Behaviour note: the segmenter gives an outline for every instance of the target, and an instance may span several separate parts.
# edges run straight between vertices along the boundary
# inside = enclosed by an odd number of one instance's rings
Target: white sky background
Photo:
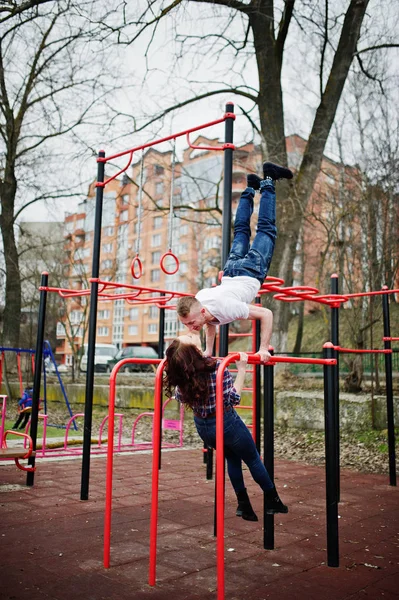
[[[245,84],[257,89],[258,84],[257,71],[254,56],[249,56],[244,65],[242,60],[231,63],[230,58],[210,51],[204,57],[200,52],[188,53],[178,65],[173,65],[175,53],[180,47],[175,37],[175,18],[173,14],[161,22],[147,57],[144,56],[149,38],[149,33],[130,46],[109,49],[108,60],[119,83],[126,81],[130,86],[116,92],[112,105],[123,114],[114,120],[106,137],[96,125],[77,132],[79,139],[58,141],[54,153],[54,161],[46,170],[47,185],[62,178],[70,182],[70,187],[81,189],[81,196],[75,200],[36,203],[22,213],[23,221],[63,220],[65,211],[74,212],[78,203],[85,197],[89,180],[96,177],[96,161],[91,152],[102,148],[110,155],[152,140],[219,118],[223,115],[226,102],[233,101],[236,107],[235,140],[237,144],[252,140],[253,133],[247,119],[240,115],[239,104],[247,110],[253,108],[250,101],[228,93],[211,97],[183,108],[151,126],[145,133],[129,134],[133,127],[133,117],[141,124],[144,115],[151,115],[162,107],[191,96],[188,80],[195,80],[198,92],[223,87],[223,82],[233,80],[235,85]],[[310,39],[303,36],[293,21],[288,38],[284,58],[283,81],[286,134],[296,133],[308,137],[318,101],[318,80],[316,74],[320,52],[314,46],[320,44],[317,34]],[[370,36],[385,22],[388,14],[390,31],[385,27],[386,35],[398,37],[399,4],[390,0],[371,0],[364,26],[371,27]],[[347,85],[344,101],[340,105],[338,121],[346,120],[340,128],[343,136],[344,158],[347,162],[361,161],[358,139],[353,130],[351,114],[353,95]],[[184,27],[179,28],[193,35],[198,35],[214,27],[215,18],[212,7],[188,4],[184,12]],[[386,61],[389,79],[386,85],[393,97],[398,91],[398,70],[399,56],[397,48],[378,52],[377,59]],[[224,138],[224,123],[203,132],[206,136]],[[375,109],[372,97],[362,109],[365,121]],[[79,158],[70,163],[69,152],[75,153],[82,140],[87,147],[80,151]],[[332,135],[327,154],[339,160]],[[392,102],[392,129],[397,129],[397,112]],[[179,151],[186,147],[185,138],[181,138],[178,147]],[[373,129],[373,119],[367,121],[370,133]],[[250,115],[258,122],[257,113],[254,109]],[[162,145],[159,150],[170,149],[170,145]],[[122,158],[120,164],[125,164],[126,159]],[[64,110],[72,110],[70,105]]]

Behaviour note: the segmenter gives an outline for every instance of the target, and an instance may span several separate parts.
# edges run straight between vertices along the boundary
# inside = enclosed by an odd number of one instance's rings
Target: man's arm
[[[214,325],[209,324],[205,324],[206,344],[206,346],[204,354],[206,356],[212,356],[213,352],[213,350],[216,334],[216,326]]]
[[[248,318],[252,320],[260,319],[261,325],[260,345],[257,354],[260,355],[262,362],[268,362],[271,357],[268,350],[271,341],[273,322],[273,315],[270,310],[259,305],[249,305],[249,313]]]

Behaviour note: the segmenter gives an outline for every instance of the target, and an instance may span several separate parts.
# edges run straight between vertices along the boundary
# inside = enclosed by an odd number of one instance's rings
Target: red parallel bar
[[[217,371],[216,380],[216,457],[217,465],[221,465],[216,469],[216,491],[217,513],[216,517],[217,531],[217,600],[224,600],[225,597],[224,560],[224,469],[220,466],[224,464],[224,425],[223,420],[224,416],[223,405],[223,373],[230,363],[240,359],[240,353],[233,353],[222,359]],[[290,357],[274,357],[265,364],[286,363],[299,363],[312,364],[335,365],[337,359],[309,359]],[[248,355],[248,364],[261,364],[260,358],[257,354]]]
[[[382,337],[383,341],[399,341],[399,337]]]
[[[124,359],[117,363],[113,369],[110,376],[109,404],[108,411],[108,437],[107,452],[106,475],[106,494],[104,524],[104,567],[109,569],[110,563],[110,550],[111,528],[112,504],[113,459],[114,451],[115,414],[115,404],[116,378],[119,371],[125,364],[157,364],[162,361],[159,359]]]
[[[96,162],[103,162],[105,163],[116,158],[145,149],[176,138],[186,135],[190,133],[216,125],[223,122],[228,118],[232,118],[235,119],[235,113],[226,113],[222,118],[200,125],[160,139],[153,141],[147,143],[116,154],[104,157],[98,157]]]
[[[349,299],[350,298],[360,297],[371,296],[387,294],[399,294],[399,289],[395,289],[391,290],[387,289],[382,289],[384,290],[381,290],[366,292],[347,294],[344,295]]]
[[[343,353],[373,353],[388,354],[392,354],[392,350],[390,349],[355,349],[343,348],[339,346],[333,346],[335,350],[336,350]]]
[[[150,533],[150,546],[149,569],[149,586],[155,586],[156,580],[156,563],[157,541],[158,498],[159,486],[159,461],[161,445],[161,432],[162,388],[163,370],[166,359],[162,359],[157,369],[155,381],[154,404],[153,435],[152,487],[151,510]]]

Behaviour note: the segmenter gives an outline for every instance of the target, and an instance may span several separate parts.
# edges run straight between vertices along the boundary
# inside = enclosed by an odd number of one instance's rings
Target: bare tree
[[[0,20],[2,27],[0,33],[0,196],[1,206],[0,227],[2,236],[5,266],[5,305],[3,319],[3,344],[17,346],[19,339],[21,307],[21,282],[15,234],[16,223],[22,211],[34,202],[48,198],[67,198],[78,194],[78,183],[65,168],[80,142],[79,135],[84,125],[97,125],[99,115],[95,110],[99,100],[106,96],[105,72],[100,53],[90,52],[89,44],[95,44],[95,33],[79,15],[80,8],[91,3],[62,0],[58,2],[10,2],[0,8]],[[62,148],[57,141],[64,139]]]
[[[278,3],[271,0],[184,0],[162,1],[152,0],[138,5],[129,4],[134,16],[128,14],[129,5],[125,4],[122,23],[107,25],[106,36],[117,33],[119,43],[128,45],[139,39],[147,43],[145,55],[151,66],[151,50],[164,19],[172,27],[174,44],[180,43],[180,49],[176,48],[176,62],[171,71],[175,80],[180,73],[178,101],[162,109],[145,123],[155,122],[175,109],[182,109],[190,103],[208,96],[232,93],[243,99],[242,109],[261,136],[264,149],[264,158],[286,165],[285,125],[282,76],[287,44],[308,44],[306,59],[295,70],[297,77],[304,77],[306,86],[308,70],[312,70],[314,77],[310,82],[310,96],[313,100],[310,111],[313,120],[305,152],[298,168],[294,184],[281,184],[278,191],[287,198],[277,206],[279,232],[271,273],[283,278],[288,286],[292,283],[293,264],[304,211],[320,169],[323,154],[352,63],[356,59],[358,68],[372,78],[374,64],[367,59],[371,54],[396,45],[390,36],[388,27],[383,31],[373,30],[371,26],[376,15],[381,16],[381,6],[365,0],[310,2],[303,0],[287,0]],[[289,313],[289,305],[280,302],[275,308],[275,346],[282,350],[286,347]],[[210,59],[214,79],[205,81],[195,76],[205,56]],[[256,62],[258,82],[254,84],[246,75],[247,65]],[[193,61],[185,71],[180,60],[189,58]],[[199,6],[206,6],[206,20],[201,23],[205,10],[200,11]],[[368,4],[373,8],[370,16],[365,20]],[[199,8],[198,12],[190,13],[190,7]],[[365,36],[363,42],[361,36],[362,29]],[[391,2],[390,9],[395,10]]]

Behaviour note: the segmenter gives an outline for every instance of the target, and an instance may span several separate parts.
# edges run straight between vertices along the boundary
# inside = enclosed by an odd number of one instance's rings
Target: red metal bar
[[[393,350],[389,349],[355,349],[343,348],[339,346],[333,346],[335,350],[336,350],[342,353],[374,353],[387,354],[391,354]]]
[[[232,113],[226,113],[222,118],[200,125],[160,139],[152,141],[147,143],[109,156],[103,157],[99,157],[96,162],[103,162],[105,163],[116,158],[122,157],[127,154],[133,153],[159,144],[165,142],[169,141],[175,138],[183,136],[192,132],[198,131],[218,124],[224,122],[228,118],[235,118],[235,115]]]
[[[223,150],[228,149],[235,150],[235,145],[230,143],[225,143],[221,146],[199,146],[191,144],[189,137],[190,133],[187,133],[186,138],[188,144],[190,148],[194,149],[205,150]]]
[[[399,337],[382,337],[383,341],[399,341]]]
[[[116,377],[120,369],[127,364],[156,364],[160,362],[160,359],[131,359],[124,359],[117,363],[113,369],[110,376],[109,402],[108,411],[108,437],[107,452],[106,475],[106,496],[105,507],[104,530],[104,567],[109,569],[110,563],[110,550],[111,528],[112,504],[112,491],[113,469],[114,440],[115,424],[115,403]]]
[[[165,358],[160,363],[157,370],[155,380],[154,405],[153,432],[153,455],[151,512],[150,533],[150,547],[149,570],[149,586],[155,586],[156,580],[156,563],[157,541],[158,509],[159,477],[159,465],[161,445],[161,433],[162,391],[162,381]]]

